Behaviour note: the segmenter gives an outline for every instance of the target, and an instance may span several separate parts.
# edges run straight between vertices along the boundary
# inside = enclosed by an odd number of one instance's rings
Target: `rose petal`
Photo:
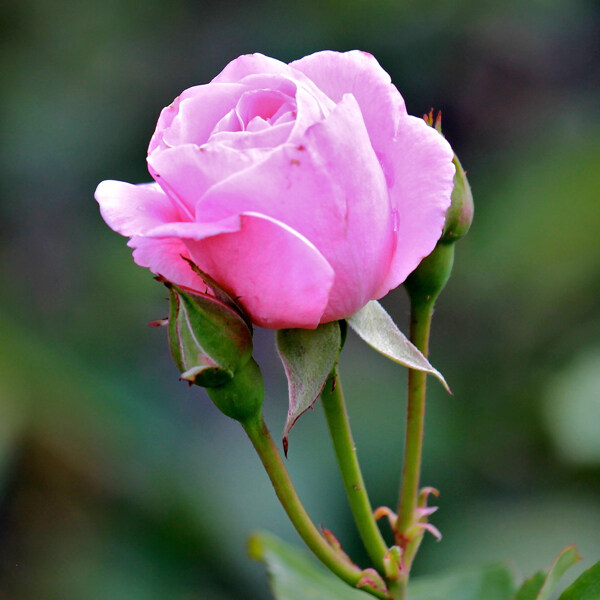
[[[167,107],[163,109],[159,118],[155,132],[149,144],[148,155],[152,154],[155,150],[168,148],[181,144],[193,143],[199,145],[205,142],[215,126],[235,105],[241,95],[246,90],[244,86],[233,83],[223,83],[221,84],[209,84],[193,87],[186,90]]]
[[[450,204],[455,168],[452,162],[453,152],[449,144],[437,131],[426,124],[423,119],[406,115],[400,122],[397,139],[390,140],[387,154],[392,157],[394,169],[394,184],[390,192],[393,210],[395,214],[396,247],[388,275],[377,292],[377,298],[381,297],[401,283],[434,248],[441,234],[444,225],[446,212]]]
[[[206,147],[215,144],[227,146],[233,149],[241,151],[252,150],[268,151],[284,143],[289,139],[294,126],[294,122],[283,122],[283,123],[268,127],[262,130],[254,131],[247,129],[243,132],[237,132],[221,131],[212,135]],[[260,155],[252,154],[252,161],[260,160]]]
[[[140,266],[148,268],[154,273],[162,276],[174,283],[202,293],[206,292],[207,287],[199,276],[194,273],[189,264],[182,259],[182,255],[190,259],[189,251],[182,240],[175,238],[157,239],[138,237],[133,237],[127,244],[134,249],[133,254],[134,261]]]
[[[212,80],[211,85],[214,83],[227,83],[238,82],[246,76],[254,74],[279,74],[287,72],[288,66],[282,62],[259,53],[255,53],[240,56],[232,61]]]
[[[176,237],[182,239],[195,240],[199,240],[224,233],[231,233],[239,230],[241,226],[239,215],[235,215],[215,222],[207,222],[203,223],[193,222],[181,222],[165,223],[147,231],[140,237],[159,238]]]
[[[95,197],[99,204],[102,216],[108,225],[115,231],[125,236],[139,235],[166,222],[178,221],[182,216],[160,187],[156,183],[135,185],[119,181],[107,180],[100,183],[95,192]]]
[[[196,221],[214,220],[248,211],[260,213],[287,224],[313,243],[335,270],[336,277],[325,319],[332,320],[353,314],[372,298],[375,291],[386,276],[393,250],[392,217],[387,188],[381,168],[373,151],[355,99],[348,94],[325,120],[311,127],[298,145],[286,145],[277,149],[263,161],[214,185],[197,204]]]
[[[316,85],[321,90],[335,102],[339,102],[345,93],[352,93],[359,104],[372,146],[382,161],[386,176],[389,176],[389,165],[385,164],[385,157],[383,153],[388,141],[394,137],[400,117],[407,113],[402,96],[391,82],[390,76],[382,68],[373,56],[365,52],[356,50],[343,53],[331,51],[321,51],[290,63],[290,67],[300,71],[309,77]]]
[[[242,152],[219,143],[213,143],[200,147],[192,144],[188,144],[153,153],[147,159],[150,172],[164,190],[181,205],[188,207],[187,217],[177,220],[194,220],[193,216],[196,204],[208,189],[216,183],[225,179],[231,175],[261,161],[265,155],[265,150],[248,149]],[[236,140],[235,134],[218,134],[214,138],[224,135],[232,135]]]
[[[186,244],[194,261],[221,285],[238,298],[257,325],[271,329],[290,328],[315,328],[319,323],[327,303],[334,276],[333,269],[317,249],[308,240],[286,225],[265,215],[244,212],[241,216],[243,229],[236,233],[219,235],[200,241],[187,241]]]
[[[336,102],[345,92],[352,92],[359,103],[371,141],[384,170],[388,182],[396,222],[397,244],[389,274],[377,292],[377,299],[401,283],[420,261],[432,251],[441,233],[450,198],[454,168],[451,161],[453,154],[447,142],[421,119],[408,116],[401,96],[387,74],[370,54],[358,51],[343,53],[324,51],[303,58],[289,65],[307,75]]]

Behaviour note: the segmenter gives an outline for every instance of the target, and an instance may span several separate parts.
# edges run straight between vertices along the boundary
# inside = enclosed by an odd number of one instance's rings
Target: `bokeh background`
[[[219,600],[268,598],[267,582],[262,567],[245,556],[245,539],[252,530],[266,528],[300,546],[239,426],[217,413],[202,390],[180,384],[162,331],[145,324],[166,314],[165,292],[146,271],[133,265],[125,240],[106,228],[92,194],[101,179],[146,182],[145,151],[160,110],[185,87],[208,81],[238,54],[257,51],[288,61],[320,49],[366,49],[375,55],[397,84],[413,115],[441,107],[445,132],[468,170],[476,201],[476,218],[470,235],[458,244],[454,275],[437,305],[430,358],[445,374],[455,393],[450,398],[435,381],[431,383],[423,481],[442,490],[435,522],[445,534],[441,544],[426,539],[416,569],[421,574],[508,558],[521,573],[546,566],[566,544],[577,543],[588,567],[600,557],[600,7],[594,0],[505,0],[501,2],[365,0],[241,1],[3,0],[0,27],[0,277],[0,599],[5,600]],[[405,373],[350,337],[340,362],[354,433],[374,504],[395,504],[402,445]],[[317,406],[292,432],[288,465],[313,519],[335,531],[354,558],[365,558],[350,521],[321,411]],[[277,438],[286,414],[285,380],[275,353],[272,332],[257,331],[257,354],[267,382],[266,416]],[[402,288],[389,295],[384,304],[405,329],[408,309]]]

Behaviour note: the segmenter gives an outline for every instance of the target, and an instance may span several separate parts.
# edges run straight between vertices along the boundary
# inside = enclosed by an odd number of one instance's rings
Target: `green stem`
[[[350,427],[340,379],[335,368],[326,383],[321,395],[322,402],[350,507],[360,535],[368,554],[377,570],[383,575],[384,571],[383,558],[388,549],[386,544],[373,515],[373,510],[366,489],[358,461],[356,450]]]
[[[408,377],[408,399],[403,471],[397,520],[395,528],[396,542],[405,552],[405,566],[406,572],[402,580],[397,598],[404,599],[412,560],[420,542],[420,536],[411,542],[405,539],[404,533],[415,521],[414,513],[418,505],[424,426],[426,391],[426,373],[410,369]],[[423,299],[411,297],[410,341],[427,357],[430,328],[434,302],[432,298]]]
[[[362,577],[362,570],[343,555],[334,550],[316,528],[303,506],[295,490],[279,452],[262,417],[258,417],[242,424],[260,458],[273,486],[277,496],[292,523],[302,539],[319,560],[342,580],[354,587]],[[386,598],[385,594],[370,590],[365,590],[382,599]]]

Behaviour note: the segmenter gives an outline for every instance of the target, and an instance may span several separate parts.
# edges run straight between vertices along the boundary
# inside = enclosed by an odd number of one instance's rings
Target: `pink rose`
[[[342,53],[322,51],[288,64],[257,54],[237,57],[211,83],[187,89],[162,112],[149,146],[147,160],[154,183],[137,185],[104,180],[95,193],[104,220],[118,233],[129,237],[135,261],[179,285],[204,292],[207,288],[181,256],[189,258],[240,301],[257,325],[269,328],[314,328],[320,323],[347,317],[399,285],[434,247],[441,234],[453,184],[453,152],[443,137],[419,118],[408,115],[401,95],[372,55],[358,51]]]

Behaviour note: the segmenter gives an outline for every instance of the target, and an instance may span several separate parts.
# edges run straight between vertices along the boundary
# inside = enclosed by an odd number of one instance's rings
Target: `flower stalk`
[[[335,367],[321,392],[321,398],[341,474],[351,510],[361,538],[369,556],[375,567],[380,574],[385,574],[384,558],[388,550],[387,545],[375,520],[371,503],[368,496],[359,464],[355,446],[350,427],[340,379]]]
[[[403,557],[402,572],[395,594],[397,600],[404,600],[413,561],[426,529],[426,513],[420,505],[420,476],[422,457],[425,413],[426,409],[426,391],[427,373],[410,368],[408,378],[408,395],[404,460],[397,519],[394,527],[395,543],[401,548]],[[439,243],[432,253],[426,257],[405,282],[405,287],[409,296],[411,309],[410,318],[410,340],[427,358],[428,354],[431,323],[435,301],[450,277],[454,259],[454,243]]]
[[[424,425],[426,405],[426,373],[410,369],[408,377],[408,397],[406,431],[403,470],[397,521],[394,528],[396,544],[403,550],[403,564],[402,575],[399,581],[399,599],[403,600],[406,596],[406,588],[413,560],[423,535],[423,530],[409,534],[410,529],[420,520],[417,516],[424,431]],[[428,344],[434,301],[411,304],[410,339],[426,357],[428,352]]]
[[[367,585],[363,587],[365,579],[365,572],[356,565],[342,553],[334,548],[317,529],[307,513],[299,498],[278,450],[262,417],[257,417],[241,423],[254,447],[268,475],[279,500],[299,535],[314,554],[326,567],[344,581],[353,587],[361,583],[361,588],[375,596],[382,599],[388,598],[387,593],[383,590],[371,588]]]

